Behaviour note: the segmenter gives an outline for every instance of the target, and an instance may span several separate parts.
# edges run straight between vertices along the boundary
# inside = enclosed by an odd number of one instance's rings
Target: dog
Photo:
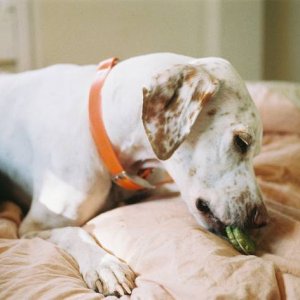
[[[107,135],[115,153],[126,171],[130,173],[149,167],[162,168],[171,176],[189,210],[199,224],[219,234],[227,224],[250,228],[266,225],[268,216],[255,176],[252,163],[253,158],[260,150],[262,135],[262,125],[256,108],[241,78],[229,62],[220,58],[195,58],[169,53],[155,53],[132,58],[119,63],[109,71],[101,89],[102,113]],[[0,75],[0,166],[1,174],[19,190],[18,195],[30,208],[20,227],[20,236],[28,238],[37,236],[56,244],[74,257],[78,263],[80,271],[88,287],[106,295],[115,294],[119,295],[130,294],[134,286],[135,275],[128,265],[101,248],[80,226],[96,215],[109,207],[115,194],[114,190],[119,189],[118,198],[125,197],[126,193],[114,184],[103,158],[99,156],[90,128],[88,109],[89,90],[97,71],[95,66],[56,65],[44,69],[11,75]]]

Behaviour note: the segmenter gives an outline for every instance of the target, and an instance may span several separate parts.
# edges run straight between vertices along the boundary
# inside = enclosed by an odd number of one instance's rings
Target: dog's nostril
[[[209,213],[210,211],[208,204],[203,200],[204,199],[199,198],[196,201],[196,208],[200,211],[204,213]]]
[[[251,214],[250,221],[252,226],[251,227],[257,228],[262,227],[266,225],[267,225],[268,221],[267,214],[265,210],[260,210],[260,209],[255,207],[252,211]]]

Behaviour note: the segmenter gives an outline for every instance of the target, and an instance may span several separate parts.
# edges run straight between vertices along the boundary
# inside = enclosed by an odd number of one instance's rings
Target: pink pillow
[[[285,133],[300,133],[300,84],[283,82],[248,82],[247,87],[260,112],[263,122],[264,132],[273,132],[275,131]]]

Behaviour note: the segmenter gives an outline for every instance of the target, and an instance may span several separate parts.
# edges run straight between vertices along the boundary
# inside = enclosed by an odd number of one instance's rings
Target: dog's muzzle
[[[241,220],[241,224],[235,224],[235,222],[232,224],[224,224],[221,220],[216,217],[210,208],[208,202],[203,199],[198,198],[195,204],[197,209],[205,220],[208,226],[210,231],[217,233],[224,233],[225,227],[228,225],[239,225],[248,229],[260,228],[268,224],[269,219],[267,211],[264,204],[254,206],[251,211],[247,215],[246,220]]]

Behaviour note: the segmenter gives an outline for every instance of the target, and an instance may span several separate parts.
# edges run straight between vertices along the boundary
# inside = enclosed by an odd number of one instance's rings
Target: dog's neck
[[[113,181],[118,185],[126,189],[133,190],[137,190],[154,187],[145,180],[150,173],[151,169],[133,171],[129,172],[129,166],[132,170],[134,166],[142,165],[145,160],[146,159],[140,160],[138,165],[135,160],[128,162],[128,159],[124,160],[128,166],[127,171],[115,151],[106,128],[110,126],[105,125],[102,111],[103,109],[103,102],[102,91],[107,79],[119,59],[111,58],[103,61],[99,64],[97,77],[91,87],[89,97],[89,109],[90,129],[100,157],[101,157],[108,171],[111,175]],[[140,171],[144,171],[142,175]],[[119,153],[122,154],[122,149]]]

